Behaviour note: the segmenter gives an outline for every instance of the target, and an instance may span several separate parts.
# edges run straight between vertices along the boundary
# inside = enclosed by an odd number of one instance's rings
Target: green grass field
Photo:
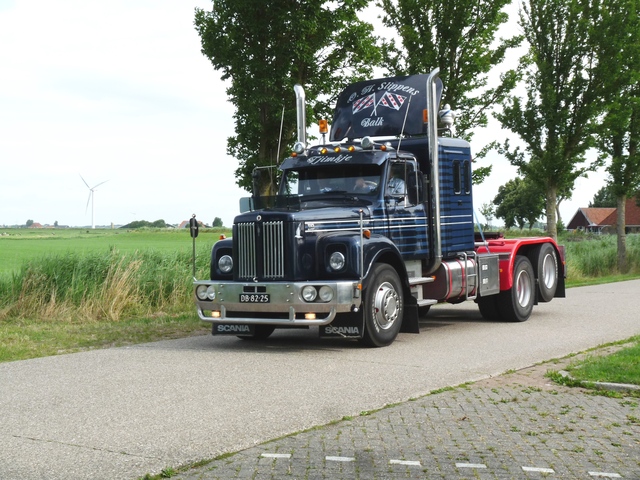
[[[109,252],[113,247],[122,253],[151,250],[160,252],[192,254],[193,244],[188,229],[142,229],[138,230],[104,229],[89,230],[85,229],[24,229],[0,229],[0,275],[19,271],[25,262],[45,256],[65,254],[69,252],[80,253],[92,253]],[[202,229],[196,240],[197,251],[208,251],[222,233],[230,235],[229,229]]]

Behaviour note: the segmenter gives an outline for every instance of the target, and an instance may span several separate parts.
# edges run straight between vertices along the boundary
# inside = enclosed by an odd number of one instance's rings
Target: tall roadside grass
[[[193,274],[191,255],[187,253],[163,252],[151,250],[122,253],[112,246],[107,253],[79,253],[69,252],[38,257],[25,263],[18,273],[0,277],[0,321],[11,319],[36,319],[40,322],[115,322],[134,317],[183,314],[193,310],[191,287]],[[203,278],[208,270],[209,247],[203,244],[197,254],[199,275]]]
[[[564,234],[559,241],[565,245],[567,265],[567,276],[570,281],[579,282],[583,280],[615,276],[624,273],[634,277],[640,275],[640,234],[628,234],[626,238],[628,272],[619,272],[617,268],[617,237],[613,235],[587,235],[579,233]]]

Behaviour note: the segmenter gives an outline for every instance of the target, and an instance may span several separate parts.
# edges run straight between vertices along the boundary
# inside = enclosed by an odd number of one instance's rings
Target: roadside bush
[[[144,316],[162,313],[183,313],[193,308],[191,295],[192,273],[191,255],[151,251],[140,251],[130,254],[122,254],[113,247],[106,254],[70,252],[66,254],[45,256],[28,262],[23,266],[20,272],[0,281],[0,320],[7,318],[38,318],[42,320],[64,320],[73,322],[100,321],[117,321],[139,315]],[[198,253],[200,278],[206,278],[208,254],[206,250]]]

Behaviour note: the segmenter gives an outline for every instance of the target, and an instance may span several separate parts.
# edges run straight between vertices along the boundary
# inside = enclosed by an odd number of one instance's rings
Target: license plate
[[[270,294],[239,294],[239,303],[270,303]]]

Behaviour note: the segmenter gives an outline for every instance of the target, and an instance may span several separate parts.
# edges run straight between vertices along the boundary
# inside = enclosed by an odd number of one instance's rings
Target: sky
[[[93,221],[96,226],[124,225],[136,220],[163,220],[174,225],[195,215],[208,225],[218,216],[226,226],[232,225],[240,197],[248,195],[234,183],[237,161],[226,154],[226,139],[234,134],[233,105],[227,101],[226,86],[200,50],[200,40],[193,25],[195,7],[211,9],[211,0],[112,0],[106,3],[81,0],[0,0],[0,226],[24,225],[28,220],[49,225],[90,226],[93,222],[89,187],[97,186],[93,200]],[[495,152],[480,164],[493,163],[493,173],[486,182],[474,188],[475,210],[495,197],[499,186],[516,176],[516,170]],[[572,200],[561,204],[562,219],[567,223],[579,207],[585,207],[605,181],[604,172],[577,181]],[[471,148],[476,151],[493,138],[504,139],[508,134],[493,121],[488,129],[478,132]]]

